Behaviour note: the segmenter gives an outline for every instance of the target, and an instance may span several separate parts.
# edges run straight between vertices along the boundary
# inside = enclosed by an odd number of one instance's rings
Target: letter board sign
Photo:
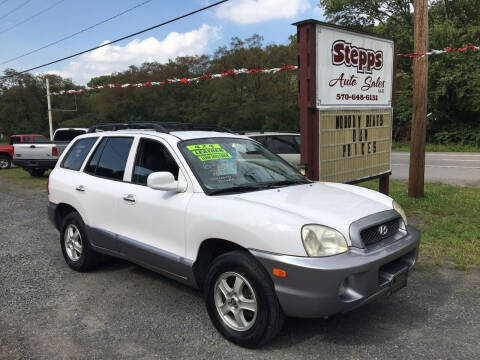
[[[344,110],[321,110],[319,116],[319,181],[350,182],[390,173],[391,169],[391,141],[392,109]]]
[[[348,31],[316,23],[317,99],[317,105],[318,109],[347,108],[390,108],[392,104],[394,41]]]

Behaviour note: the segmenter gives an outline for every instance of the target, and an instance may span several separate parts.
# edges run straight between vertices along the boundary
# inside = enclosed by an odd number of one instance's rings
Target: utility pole
[[[52,116],[51,101],[50,97],[51,97],[50,93],[49,80],[47,76],[46,81],[47,101],[48,113],[49,125],[50,141],[53,141],[53,137],[52,120]]]
[[[410,197],[419,198],[424,196],[425,149],[426,133],[427,105],[428,56],[421,56],[414,59],[413,107],[412,112],[411,142],[410,151],[409,183],[408,196]],[[415,19],[414,32],[414,49],[415,53],[424,53],[428,51],[428,0],[414,0],[414,15]]]

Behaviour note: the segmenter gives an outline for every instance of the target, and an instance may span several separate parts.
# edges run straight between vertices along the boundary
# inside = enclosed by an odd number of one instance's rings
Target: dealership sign
[[[335,108],[388,108],[392,106],[394,43],[393,41],[368,35],[352,32],[322,24],[316,24],[316,35],[317,96],[316,103],[318,108],[322,109]]]
[[[393,40],[380,37],[374,34],[352,31],[346,28],[310,19],[294,23],[297,27],[298,81],[298,103],[300,111],[301,153],[301,162],[306,168],[306,174],[310,179],[331,182],[355,183],[374,178],[379,178],[379,190],[388,194],[389,176],[391,172],[391,157],[394,83],[395,75],[395,44]]]

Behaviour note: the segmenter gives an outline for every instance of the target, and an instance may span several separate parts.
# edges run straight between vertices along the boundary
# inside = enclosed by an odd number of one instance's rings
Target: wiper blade
[[[288,186],[286,185],[307,184],[312,183],[312,181],[308,180],[283,180],[285,181],[280,181],[267,184],[267,186],[271,187]]]
[[[240,192],[249,191],[254,191],[259,190],[270,189],[283,186],[299,184],[308,184],[313,182],[306,180],[285,180],[282,181],[264,184],[249,185],[245,185],[228,188],[210,190],[208,194],[211,195],[223,194]]]
[[[268,188],[267,186],[259,185],[247,185],[243,186],[240,186],[228,188],[211,190],[209,191],[209,195],[213,195],[231,193],[260,190]]]

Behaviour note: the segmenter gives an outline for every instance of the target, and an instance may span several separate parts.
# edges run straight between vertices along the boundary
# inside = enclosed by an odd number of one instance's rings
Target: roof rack
[[[170,132],[162,124],[155,122],[127,122],[123,123],[103,123],[97,124],[89,128],[88,133],[93,133],[99,130],[105,131],[106,128],[108,132],[109,131],[115,131],[125,129],[154,129],[155,131],[168,134]]]
[[[190,130],[205,131],[213,131],[233,133],[233,131],[227,128],[218,125],[206,124],[183,123],[179,122],[166,122],[161,124],[171,131],[186,131]]]
[[[100,123],[89,128],[88,133],[93,133],[98,131],[96,130],[107,131],[114,131],[126,129],[152,129],[158,132],[169,134],[172,131],[213,131],[233,133],[233,131],[221,126],[216,125],[172,122],[125,122],[123,123]]]
[[[257,133],[261,134],[276,133],[282,133],[295,134],[300,132],[301,131],[289,130],[241,130],[243,131],[238,131],[235,133],[243,135],[247,133]]]

